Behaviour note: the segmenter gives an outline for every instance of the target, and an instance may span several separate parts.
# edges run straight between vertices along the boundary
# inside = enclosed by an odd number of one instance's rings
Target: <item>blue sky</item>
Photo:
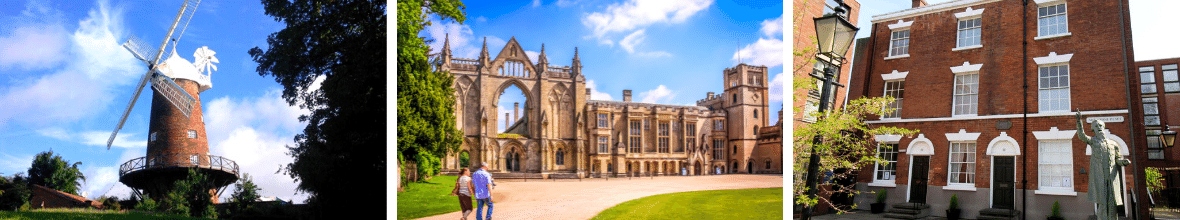
[[[420,35],[437,40],[430,45],[436,50],[441,47],[444,36],[449,33],[452,52],[459,58],[477,58],[485,36],[490,54],[494,57],[513,36],[535,61],[543,43],[550,65],[569,66],[577,46],[588,88],[593,90],[591,99],[621,101],[624,88],[633,90],[633,101],[666,104],[693,105],[708,92],[723,93],[721,71],[738,63],[737,55],[741,50],[741,60],[748,64],[768,66],[771,83],[771,124],[778,120],[777,111],[782,110],[783,60],[783,1],[686,0],[667,3],[659,1],[549,0],[543,1],[465,1],[468,20],[462,23],[437,21]],[[510,88],[501,100],[499,116],[512,111],[512,102],[524,102],[518,89]]]
[[[1134,55],[1136,60],[1150,60],[1180,57],[1180,42],[1175,40],[1174,21],[1180,20],[1180,13],[1175,13],[1175,9],[1180,8],[1180,1],[1168,0],[1130,0],[1129,4],[1132,27],[1132,36],[1134,44]],[[908,9],[913,5],[911,0],[860,0],[861,8],[860,17],[857,26],[864,28],[871,27],[871,16]],[[870,32],[862,30],[856,34],[858,38],[868,37]],[[926,0],[930,4],[936,4],[951,1],[949,0]]]
[[[146,87],[112,148],[107,151],[105,143],[131,97],[137,80],[147,69],[119,45],[130,36],[137,36],[156,48],[163,39],[182,1],[31,1],[0,1],[0,173],[7,175],[26,171],[34,155],[51,149],[66,160],[82,162],[81,168],[88,179],[83,187],[83,194],[91,199],[104,194],[126,198],[130,191],[118,181],[118,166],[129,159],[144,156],[151,98],[151,89]],[[211,154],[223,156],[236,161],[244,173],[249,173],[261,187],[263,196],[303,202],[307,195],[294,193],[296,185],[290,177],[276,173],[280,165],[291,161],[285,149],[305,125],[296,118],[305,111],[287,105],[280,96],[281,87],[270,77],[261,77],[255,71],[256,64],[248,57],[247,50],[256,46],[265,47],[266,36],[284,26],[265,15],[258,1],[204,0],[200,6],[175,50],[178,55],[191,61],[196,48],[207,46],[216,52],[218,70],[212,73],[213,88],[200,94]]]

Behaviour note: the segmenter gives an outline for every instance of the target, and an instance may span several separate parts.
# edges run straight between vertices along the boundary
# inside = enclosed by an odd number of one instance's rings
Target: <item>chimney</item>
[[[927,5],[927,2],[924,0],[912,0],[912,7],[915,8],[922,7]]]
[[[706,98],[712,98],[714,96],[714,92],[707,92]]]
[[[627,89],[629,90],[623,90],[623,101],[626,102],[631,102],[631,90]]]
[[[514,102],[514,110],[515,120],[519,120],[519,102]]]
[[[509,113],[505,113],[505,129],[507,129],[510,125],[510,117]]]

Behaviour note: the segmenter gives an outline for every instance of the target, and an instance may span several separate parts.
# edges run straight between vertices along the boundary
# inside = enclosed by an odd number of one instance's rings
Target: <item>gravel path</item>
[[[783,175],[748,175],[734,174],[732,175],[694,176],[675,176],[634,178],[629,180],[625,178],[596,179],[570,180],[530,180],[526,182],[499,180],[492,196],[496,201],[492,219],[590,219],[600,212],[623,202],[653,195],[690,191],[732,189],[760,188],[783,187]],[[423,218],[428,220],[439,219],[452,220],[461,218],[460,211]],[[475,220],[474,209],[467,219]]]

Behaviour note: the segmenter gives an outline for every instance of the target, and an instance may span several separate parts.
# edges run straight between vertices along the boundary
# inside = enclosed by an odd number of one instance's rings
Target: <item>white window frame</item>
[[[1157,96],[1153,96],[1151,97],[1142,97],[1142,102],[1144,114],[1144,125],[1149,126],[1160,126],[1160,111],[1158,103],[1159,97]],[[1149,109],[1154,110],[1149,112]]]
[[[192,139],[198,138],[195,130],[188,130],[187,133],[187,138]]]
[[[1038,40],[1062,37],[1072,35],[1069,31],[1068,7],[1065,0],[1034,0],[1037,4],[1037,36],[1033,40]],[[1042,30],[1044,23],[1042,23],[1042,19],[1048,19],[1049,17],[1064,19],[1065,21],[1059,25],[1065,25],[1065,31],[1052,34],[1048,34],[1047,27],[1044,32]],[[1049,7],[1054,7],[1055,11],[1058,7],[1055,6],[1065,7],[1064,12],[1042,15],[1041,11],[1048,10]]]
[[[906,29],[896,30],[891,31],[889,43],[889,56],[884,59],[893,59],[900,58],[909,57],[909,51],[911,43],[911,32],[907,27]]]
[[[1063,54],[1059,55],[1054,52],[1050,52],[1047,56],[1041,57],[1035,57],[1033,58],[1038,67],[1038,85],[1039,85],[1040,81],[1040,74],[1041,68],[1045,67],[1058,66],[1065,65],[1067,69],[1074,54]],[[1067,112],[1071,110],[1072,104],[1072,98],[1070,98],[1070,103],[1064,111],[1059,110],[1049,111],[1043,110],[1040,106],[1040,85],[1038,88],[1038,113],[1055,112]],[[1067,98],[1072,95],[1067,94]]]
[[[1052,65],[1042,65],[1038,67],[1038,112],[1044,113],[1051,112],[1067,112],[1071,110],[1072,101],[1071,96],[1071,81],[1069,63],[1059,63]],[[1047,89],[1050,94],[1054,90],[1064,90],[1064,98],[1066,107],[1062,109],[1051,109],[1052,100],[1048,99],[1055,96],[1043,94]],[[1051,85],[1044,85],[1053,79],[1051,78],[1061,78],[1061,76],[1065,78],[1063,87],[1060,80],[1057,87],[1051,87]],[[1052,72],[1054,68],[1059,75],[1055,76],[1044,77],[1045,72],[1048,71]],[[1051,106],[1046,106],[1047,103]]]
[[[1034,131],[1032,132],[1037,141],[1037,155],[1036,168],[1038,172],[1038,180],[1036,184],[1037,188],[1033,194],[1054,195],[1077,196],[1076,187],[1074,180],[1076,170],[1073,158],[1076,153],[1073,148],[1073,139],[1076,135],[1076,130],[1060,130],[1056,127],[1052,127],[1049,131]],[[1068,142],[1069,144],[1067,148],[1070,155],[1070,160],[1066,160],[1068,169],[1068,177],[1064,178],[1070,181],[1070,186],[1066,187],[1046,187],[1042,185],[1042,180],[1046,180],[1040,176],[1045,173],[1040,172],[1042,163],[1042,155],[1045,151],[1041,149],[1045,142]]]
[[[1146,95],[1158,92],[1156,84],[1155,73],[1154,66],[1144,66],[1138,68],[1140,76],[1140,87],[1141,95]]]
[[[971,141],[952,141],[948,147],[948,152],[947,187],[961,187],[974,189],[976,182],[975,180],[978,173],[976,166],[978,162],[978,157],[977,153],[978,149],[978,144],[973,140]],[[956,182],[950,181],[954,175],[952,173],[956,163],[963,164],[970,164],[967,169],[969,171],[959,172],[962,173],[968,173],[969,176],[966,183],[962,182]],[[953,162],[956,153],[970,154],[967,158],[970,162]],[[955,150],[956,145],[968,145],[972,148],[969,150],[960,152]]]
[[[901,112],[903,108],[904,90],[904,86],[905,82],[904,77],[903,79],[886,81],[884,84],[883,96],[888,97],[894,97],[894,101],[886,105],[886,108],[893,108],[895,111],[885,114],[887,115],[882,115],[882,119],[900,119]],[[890,84],[898,84],[892,86],[892,88]]]
[[[912,44],[910,36],[913,34],[910,32],[910,28],[915,21],[906,22],[902,20],[898,20],[898,22],[894,24],[890,24],[887,26],[891,29],[888,51],[889,56],[885,57],[884,60],[889,60],[894,59],[905,58],[910,56],[909,52],[909,48]],[[906,37],[904,38],[906,43],[905,47],[907,51],[904,53],[894,54],[894,41],[900,39],[894,39],[894,34],[902,31],[906,31]]]
[[[1180,71],[1177,67],[1177,64],[1166,64],[1161,66],[1161,74],[1164,87],[1163,92],[1166,93],[1173,93],[1180,92]]]
[[[1038,194],[1042,191],[1069,192],[1073,192],[1075,187],[1073,169],[1073,144],[1071,139],[1064,140],[1060,139],[1052,139],[1048,140],[1038,140],[1038,160],[1037,164],[1038,178]],[[1050,181],[1050,177],[1045,175],[1051,175],[1044,170],[1044,166],[1058,166],[1067,167],[1068,172],[1064,172],[1065,176],[1060,176],[1061,180],[1066,181],[1067,186],[1047,186],[1046,184]],[[1069,155],[1070,160],[1055,160],[1046,158],[1048,153],[1065,153]],[[1045,147],[1055,145],[1060,145],[1065,144],[1064,151],[1056,152],[1051,152]]]
[[[980,48],[982,48],[982,20],[981,16],[973,16],[975,17],[962,18],[957,21],[956,42],[956,47],[951,50],[956,51]],[[969,25],[974,24],[974,27]]]
[[[883,152],[886,153],[890,153],[894,154],[892,162],[891,160],[887,165],[883,165],[879,162],[874,163],[873,170],[873,178],[872,183],[868,184],[871,186],[892,187],[896,187],[896,181],[898,176],[897,165],[897,160],[898,154],[900,154],[899,150],[900,144],[897,142],[883,142],[878,144],[876,153],[879,158],[883,154],[882,150],[885,149],[885,145],[892,145],[893,147],[891,152]],[[882,176],[879,174],[883,171],[881,166],[888,166],[893,165],[893,173],[892,178],[888,179],[882,179]]]
[[[157,132],[151,132],[150,135],[150,141],[154,142],[155,141],[157,140]]]
[[[953,91],[952,98],[952,117],[977,116],[978,112],[979,76],[978,70],[973,72],[959,73],[955,74],[952,90]],[[961,93],[957,90],[961,86],[969,86],[964,84],[960,84],[960,77],[974,77],[974,83],[973,83],[974,91]],[[961,112],[957,110],[959,106],[973,106],[970,111],[964,110],[966,112]],[[965,103],[969,101],[965,99],[972,99],[972,104],[958,104],[961,102]]]

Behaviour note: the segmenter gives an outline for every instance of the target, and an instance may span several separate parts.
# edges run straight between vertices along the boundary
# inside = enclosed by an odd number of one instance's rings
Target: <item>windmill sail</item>
[[[189,117],[192,111],[193,105],[196,101],[195,98],[190,95],[181,87],[177,84],[169,77],[162,74],[157,73],[151,78],[152,87],[162,95],[162,96],[187,117]]]
[[[132,96],[128,106],[122,116],[118,124],[108,140],[107,148],[109,150],[118,133],[121,129],[134,106],[138,98],[142,91],[142,89],[151,78],[156,69],[159,65],[161,61],[163,51],[167,48],[169,39],[171,38],[179,22],[188,14],[191,19],[191,13],[187,13],[190,6],[189,3],[193,1],[187,1],[181,7],[163,42],[155,53],[147,53],[142,50],[136,50],[131,48],[142,47],[143,43],[132,43],[129,48],[127,43],[124,44],[125,47],[138,57],[154,57],[151,61],[140,58],[149,64],[149,69],[145,74],[136,88],[133,96]],[[134,42],[130,38],[128,42]],[[193,8],[195,13],[195,4]]]
[[[133,54],[133,56],[149,65],[153,64],[151,59],[156,58],[159,52],[153,48],[149,45],[145,43],[140,39],[136,37],[132,36],[126,42],[121,45]]]

